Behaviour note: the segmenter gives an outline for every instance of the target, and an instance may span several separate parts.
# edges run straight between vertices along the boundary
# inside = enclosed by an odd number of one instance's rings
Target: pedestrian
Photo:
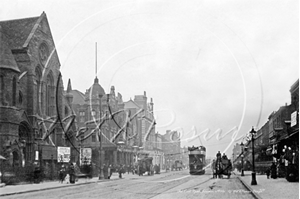
[[[221,158],[221,154],[219,150],[216,156],[217,158]]]
[[[268,167],[266,171],[267,179],[269,179],[270,175],[270,167]]]
[[[272,162],[271,169],[271,178],[276,179],[277,177],[277,168],[275,162]]]
[[[118,170],[119,176],[119,178],[122,178],[123,169],[122,165],[120,165]]]
[[[62,165],[61,169],[59,171],[59,182],[62,183],[63,183],[64,180],[66,175],[66,170],[64,165]]]
[[[105,164],[103,164],[103,171],[104,179],[108,179],[108,174],[109,176],[108,170],[108,166]]]
[[[36,166],[34,172],[34,183],[40,183],[40,179],[41,171],[39,166]]]
[[[74,184],[75,182],[75,169],[73,163],[70,163],[69,170],[69,175],[70,177],[69,178],[71,179],[69,180],[71,184]]]
[[[108,169],[108,178],[109,180],[112,174],[111,164],[110,166],[109,164]]]
[[[129,164],[127,167],[127,172],[129,175],[130,169],[131,168]]]

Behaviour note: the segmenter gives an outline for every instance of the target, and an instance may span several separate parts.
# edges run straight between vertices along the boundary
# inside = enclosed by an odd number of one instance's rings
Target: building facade
[[[101,146],[103,155],[104,153],[103,163],[107,165],[114,164],[114,165],[126,163],[126,158],[124,150],[120,151],[117,144],[120,138],[124,137],[124,132],[113,141],[113,138],[124,125],[125,118],[124,105],[120,92],[116,96],[114,86],[111,87],[110,93],[106,94],[104,90],[101,86],[97,77],[95,77],[93,84],[84,94],[77,90],[72,90],[71,84],[69,80],[67,92],[66,93],[72,98],[72,108],[76,116],[77,136],[78,141],[76,145],[78,149],[83,148],[90,148],[92,151],[92,164],[99,166],[100,148]],[[80,133],[79,129],[84,129]],[[113,113],[120,112],[117,114]],[[99,132],[100,129],[102,133]]]
[[[255,147],[255,155],[256,167],[260,170],[264,169],[269,166],[272,161],[278,165],[278,170],[277,172],[279,177],[284,177],[286,174],[286,165],[294,165],[297,171],[299,167],[298,163],[299,149],[299,79],[290,88],[291,101],[290,105],[286,104],[282,106],[276,111],[274,111],[269,115],[268,120],[261,128],[256,131],[255,142],[254,141]],[[250,168],[252,161],[252,144],[250,138],[245,145],[248,149],[245,158],[248,163]],[[297,172],[297,178],[298,180],[299,175]]]
[[[34,163],[39,164],[42,168],[47,166],[52,163],[57,162],[57,146],[71,146],[72,138],[66,139],[66,135],[70,135],[69,130],[73,128],[72,119],[65,119],[65,111],[69,110],[68,104],[63,92],[63,84],[60,72],[60,63],[46,14],[43,12],[40,16],[36,17],[4,21],[0,21],[0,113],[0,154],[7,159],[6,163],[12,168],[31,166]],[[69,121],[69,128],[64,128]]]
[[[162,144],[163,151],[165,159],[165,163],[164,168],[171,168],[175,161],[180,159],[181,158],[181,154],[180,139],[178,132],[176,131],[167,130],[166,132],[167,133],[163,135]]]
[[[132,142],[129,143],[129,146],[134,147],[134,154],[139,156],[137,158],[150,157],[154,158],[153,164],[157,164],[155,163],[158,150],[155,150],[155,126],[156,124],[154,116],[154,103],[151,97],[149,104],[147,98],[145,90],[143,95],[135,95],[134,100],[130,99],[130,100],[124,103],[126,112],[130,113],[132,129]]]

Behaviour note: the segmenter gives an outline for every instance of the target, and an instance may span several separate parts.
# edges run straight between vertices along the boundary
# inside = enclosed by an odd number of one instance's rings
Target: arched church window
[[[65,116],[68,116],[69,112],[68,108],[69,107],[65,106]]]
[[[23,95],[21,91],[19,91],[19,104],[22,105],[23,99]]]
[[[3,103],[4,99],[4,77],[1,73],[0,78],[0,103]]]
[[[17,88],[15,87],[17,87],[16,83],[17,85],[16,77],[14,77],[12,83],[12,106],[15,106],[16,104],[16,92]]]
[[[54,114],[54,81],[53,76],[51,70],[50,72],[47,76],[46,85],[46,115],[51,116]]]
[[[40,69],[38,65],[35,70],[35,76],[36,80],[35,78],[36,84],[36,103],[37,101],[36,105],[37,111],[38,113],[42,112],[43,108],[42,110],[43,104],[43,91],[41,82],[41,78],[42,74]]]

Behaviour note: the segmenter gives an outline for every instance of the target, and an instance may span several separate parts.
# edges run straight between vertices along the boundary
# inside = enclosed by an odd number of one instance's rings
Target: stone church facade
[[[64,115],[72,112],[64,95],[63,83],[61,78],[60,69],[60,64],[46,14],[43,12],[40,16],[36,17],[4,21],[0,21],[0,154],[6,158],[6,163],[13,167],[22,167],[29,166],[35,162],[44,166],[51,162],[53,163],[57,158],[56,146],[67,146],[71,143],[66,141],[64,134],[68,129],[63,129],[64,125],[59,122],[68,115]],[[70,129],[75,130],[73,125]]]

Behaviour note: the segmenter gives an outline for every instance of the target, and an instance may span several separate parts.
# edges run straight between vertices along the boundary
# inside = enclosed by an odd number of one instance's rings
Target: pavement
[[[252,176],[251,175],[252,171],[245,171],[244,174],[246,176],[241,176],[241,173],[237,172],[233,172],[248,189],[256,199],[278,199],[276,198],[283,199],[298,199],[299,197],[299,182],[289,182],[284,178],[279,178],[275,179],[269,178],[268,180],[266,175],[260,175],[256,174],[256,177],[257,185],[251,185]]]
[[[123,178],[121,179],[119,178],[119,174],[114,172],[110,178],[111,179],[104,179],[100,180],[96,177],[90,179],[80,178],[78,180],[75,184],[71,184],[64,181],[64,183],[60,183],[57,181],[47,181],[36,184],[32,183],[27,184],[11,185],[5,185],[3,182],[0,187],[0,197],[4,196],[27,193],[46,190],[62,188],[82,185],[94,183],[105,182],[114,180],[131,179],[139,178],[139,176],[137,175],[132,175],[131,173],[127,174],[128,173],[122,174]],[[161,173],[168,173],[168,175],[172,175],[176,173],[174,172],[167,172],[164,170],[162,170]],[[156,176],[160,176],[158,175],[153,175]]]
[[[36,184],[33,183],[27,184],[12,185],[8,185],[0,187],[0,197],[3,196],[19,194],[20,194],[39,191],[46,190],[62,188],[82,185],[94,183],[116,180],[121,180],[118,175],[117,173],[113,173],[110,179],[104,179],[100,180],[96,177],[89,179],[83,178],[79,178],[77,182],[74,183],[76,184],[71,184],[64,181],[64,183],[61,183],[57,181],[47,181]]]

